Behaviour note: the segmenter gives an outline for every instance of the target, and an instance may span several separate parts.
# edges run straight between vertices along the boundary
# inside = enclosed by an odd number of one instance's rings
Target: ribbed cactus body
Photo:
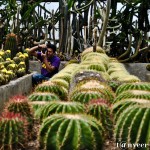
[[[56,101],[61,99],[54,93],[46,92],[33,92],[33,93],[29,95],[28,99],[31,101],[52,101],[55,100],[53,101],[57,100]]]
[[[87,114],[89,114],[93,116],[99,120],[102,124],[106,132],[107,136],[111,137],[113,132],[113,124],[111,112],[110,107],[108,105],[106,100],[100,99],[94,99],[96,100],[91,100],[88,105],[87,108]]]
[[[49,92],[54,93],[59,96],[61,100],[66,100],[67,98],[68,91],[64,88],[59,86],[59,85],[56,84],[50,81],[45,81],[47,82],[43,82],[43,83],[38,85],[35,89],[36,92]]]
[[[75,114],[77,115],[65,114],[54,114],[44,120],[40,128],[39,137],[40,146],[41,150],[43,148],[49,150],[87,150],[85,149],[92,150],[101,150],[103,146],[103,129],[101,125],[96,119],[86,115],[81,115]]]
[[[90,64],[87,68],[87,69],[91,70],[104,71],[105,73],[106,69],[104,66],[104,65],[96,63],[95,64],[94,63]]]
[[[114,121],[118,121],[117,120],[122,112],[126,110],[128,107],[133,106],[137,104],[140,105],[141,104],[145,104],[145,105],[150,103],[150,101],[148,100],[143,99],[129,98],[131,99],[126,99],[122,101],[120,101],[116,103],[112,106],[112,111],[114,115]]]
[[[150,91],[150,83],[146,82],[139,82],[135,83],[126,83],[119,86],[116,91],[116,95],[118,95],[125,91],[130,90],[139,90]]]
[[[13,33],[11,33],[7,35],[5,43],[4,50],[11,50],[11,58],[12,60],[14,56],[15,58],[15,54],[16,55],[18,51],[17,46],[17,36]]]
[[[93,47],[88,47],[90,48],[86,48],[81,54],[81,58],[85,56],[85,55],[90,53],[93,52]],[[103,53],[105,53],[105,50],[98,46],[96,48],[96,52]]]
[[[67,72],[61,73],[60,71],[60,73],[55,75],[51,78],[52,80],[55,79],[62,79],[68,82],[69,84],[71,80],[71,74],[69,73],[65,73]]]
[[[118,102],[118,101],[130,98],[145,99],[150,100],[150,91],[138,90],[127,90],[129,91],[125,91],[120,94],[115,98],[114,103]]]
[[[96,98],[102,98],[107,99],[111,104],[114,100],[114,97],[115,95],[111,88],[107,85],[97,80],[88,80],[90,81],[84,80],[86,81],[82,80],[84,81],[79,82],[74,89],[71,94],[70,98],[73,99],[72,96],[73,98],[75,94],[75,96],[78,95],[79,95],[83,93],[84,96],[84,94],[87,95],[89,93],[93,95],[92,93],[96,93],[94,94],[99,93],[97,94],[102,95],[97,97],[92,97],[93,99]],[[90,96],[89,97],[90,99]]]
[[[101,93],[97,91],[85,90],[79,90],[77,91],[76,91],[72,93],[71,92],[70,99],[72,101],[74,101],[83,103],[87,103],[91,100],[93,99],[104,98],[105,100],[105,96]]]
[[[17,149],[22,148],[26,145],[25,144],[27,138],[27,134],[26,123],[24,118],[22,118],[20,114],[16,114],[8,112],[4,114],[0,117],[0,149],[3,150],[13,150]]]
[[[51,80],[52,82],[67,89],[68,91],[69,89],[69,85],[68,81],[67,81],[63,79],[55,79]]]
[[[120,116],[117,121],[115,128],[115,134],[116,142],[120,142],[122,141],[126,143],[127,144],[137,144],[135,143],[142,144],[149,144],[150,140],[150,136],[149,132],[150,128],[150,119],[149,121],[150,115],[150,105],[146,105],[142,104],[144,105],[138,105],[132,106],[126,109]],[[135,148],[141,150],[141,146],[140,148],[137,147]],[[148,150],[149,149],[148,145],[147,148],[144,149]]]
[[[68,113],[70,114],[83,113],[85,112],[85,108],[83,104],[75,102],[68,102],[56,101],[58,102],[54,101],[56,102],[51,102],[48,104],[42,107],[39,111],[39,115],[38,115],[41,120],[42,120],[47,117],[55,113]]]
[[[34,125],[33,124],[33,115],[32,108],[29,104],[26,98],[27,97],[21,96],[14,96],[14,98],[13,96],[7,104],[5,108],[7,111],[15,113],[20,113],[23,117],[27,118],[29,125],[30,126]]]

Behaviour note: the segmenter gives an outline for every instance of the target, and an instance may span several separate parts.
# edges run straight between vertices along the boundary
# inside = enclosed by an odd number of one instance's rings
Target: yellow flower
[[[6,50],[7,53],[11,53],[11,50]]]

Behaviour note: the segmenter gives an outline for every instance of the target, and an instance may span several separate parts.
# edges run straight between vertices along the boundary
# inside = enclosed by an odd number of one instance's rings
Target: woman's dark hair
[[[53,51],[54,54],[56,51],[56,46],[48,42],[47,44],[47,48],[51,48]]]

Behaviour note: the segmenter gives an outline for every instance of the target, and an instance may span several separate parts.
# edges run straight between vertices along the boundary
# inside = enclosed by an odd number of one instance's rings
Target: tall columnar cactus
[[[13,33],[11,33],[7,35],[5,43],[4,50],[11,50],[11,59],[13,59],[13,57],[17,54],[18,50],[17,43],[17,36]]]
[[[117,96],[116,97],[114,101],[114,103],[119,102],[117,101],[124,100],[130,98],[145,99],[150,100],[150,91],[140,90],[127,90],[129,91],[125,91],[120,94]]]
[[[6,105],[5,110],[11,112],[15,113],[19,113],[26,118],[27,118],[29,125],[29,126],[33,126],[33,115],[32,108],[29,104],[25,96],[20,95],[12,97]]]
[[[83,113],[85,112],[85,108],[83,104],[75,102],[66,102],[58,101],[54,101],[52,102],[51,102],[48,104],[44,106],[39,110],[39,115],[38,115],[40,119],[41,120],[42,120],[51,115],[55,113],[68,113],[70,114]]]
[[[139,105],[144,104],[146,105],[150,103],[150,101],[148,100],[142,99],[132,98],[128,98],[130,99],[126,99],[122,101],[120,101],[116,103],[112,106],[112,112],[114,115],[114,121],[116,122],[122,112],[128,108],[129,106],[133,106],[137,104]]]
[[[28,99],[31,101],[54,101],[52,100],[56,101],[61,99],[54,93],[46,92],[45,92],[34,92],[28,96]]]
[[[27,143],[27,134],[26,121],[20,114],[7,112],[5,114],[4,112],[0,118],[0,149],[3,150],[13,150],[21,148],[21,149],[25,147],[25,143]]]
[[[50,81],[45,81],[47,82],[43,82],[43,83],[38,85],[35,89],[36,92],[49,92],[54,93],[59,96],[61,100],[66,100],[67,98],[68,92],[65,88],[58,85],[57,84]]]
[[[122,142],[126,142],[124,143],[132,145],[130,144],[136,144],[137,147],[139,143],[140,144],[147,144],[147,147],[145,147],[145,150],[149,150],[148,143],[149,145],[150,139],[150,118],[150,105],[146,105],[145,104],[141,105],[137,105],[129,107],[124,111],[122,113],[119,117],[116,124],[115,129],[115,138],[117,143]],[[135,149],[137,149],[141,150],[143,148],[135,147]]]
[[[39,139],[40,147],[41,149],[54,150],[87,150],[85,149],[92,150],[101,150],[103,146],[103,130],[102,126],[96,119],[92,117],[87,115],[83,115],[75,114],[76,115],[70,114],[54,114],[44,120],[40,128],[39,135]]]
[[[113,122],[112,117],[111,110],[106,100],[102,99],[94,99],[96,100],[91,100],[87,106],[87,114],[89,114],[93,116],[99,120],[102,124],[106,131],[106,133],[108,137],[111,137],[113,132]]]
[[[139,90],[150,91],[150,83],[146,82],[139,82],[135,83],[125,83],[121,85],[117,88],[116,95],[118,95],[125,91],[130,90]]]

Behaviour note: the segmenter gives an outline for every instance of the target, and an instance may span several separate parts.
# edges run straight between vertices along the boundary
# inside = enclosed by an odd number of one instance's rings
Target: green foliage
[[[101,125],[96,119],[92,117],[87,115],[83,115],[75,114],[76,115],[70,114],[54,114],[44,120],[40,128],[39,134],[39,138],[40,148],[42,149],[63,150],[79,150],[83,149],[94,150],[102,150],[103,148],[103,129]]]

